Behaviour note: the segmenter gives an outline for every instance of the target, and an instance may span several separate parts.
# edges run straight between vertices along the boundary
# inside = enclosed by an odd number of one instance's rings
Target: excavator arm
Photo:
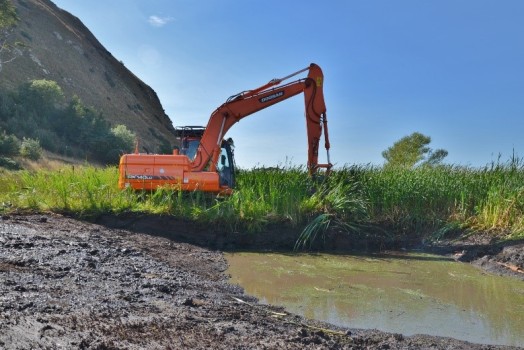
[[[232,159],[232,153],[229,142],[223,142],[227,132],[235,123],[252,114],[301,93],[304,95],[308,143],[308,171],[313,175],[320,167],[329,172],[332,167],[329,156],[329,142],[326,112],[323,94],[323,73],[318,65],[312,64],[306,68],[280,79],[274,79],[257,89],[246,91],[231,97],[213,112],[205,129],[197,127],[186,127],[181,130],[190,134],[182,137],[183,143],[199,144],[194,154],[189,148],[175,149],[172,155],[139,154],[137,149],[134,154],[126,154],[121,157],[119,169],[119,187],[123,189],[128,187],[139,190],[153,190],[161,186],[170,186],[185,191],[201,190],[202,191],[227,194],[231,192],[234,185],[234,173],[232,164],[226,162],[224,158]],[[324,132],[325,146],[327,153],[327,164],[318,164],[319,141]],[[307,77],[288,83],[282,82],[308,70]],[[218,161],[223,146],[228,156],[221,157],[221,162]]]
[[[210,171],[214,171],[219,157],[222,140],[229,129],[236,123],[247,116],[297,95],[303,92],[305,103],[305,112],[308,141],[308,169],[311,175],[321,168],[325,168],[328,172],[332,166],[329,157],[329,140],[327,124],[326,108],[323,95],[323,74],[321,68],[315,64],[311,64],[309,67],[280,79],[273,79],[268,83],[256,89],[240,93],[231,97],[213,112],[207,125],[195,157],[191,163],[191,171],[202,171],[209,165]],[[327,164],[318,164],[318,157],[319,143],[323,130],[327,155]],[[282,85],[282,82],[307,70],[308,77]]]

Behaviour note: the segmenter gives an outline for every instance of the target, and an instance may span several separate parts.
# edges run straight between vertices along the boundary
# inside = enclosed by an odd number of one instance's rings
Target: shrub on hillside
[[[0,90],[0,127],[5,133],[15,135],[6,141],[4,136],[0,141],[10,142],[9,147],[0,144],[0,155],[10,156],[19,154],[19,147],[12,151],[12,139],[24,140],[23,156],[32,159],[39,159],[43,149],[56,153],[106,164],[117,164],[120,154],[132,152],[136,135],[124,125],[118,125],[112,128],[110,124],[101,113],[92,107],[87,106],[76,96],[67,101],[61,88],[54,80],[34,80],[20,86],[17,90],[10,92]]]
[[[135,133],[131,131],[124,125],[118,125],[111,129],[111,133],[115,136],[117,143],[117,147],[114,148],[120,148],[124,152],[130,152],[133,148],[136,137]]]
[[[46,112],[55,109],[56,106],[62,104],[64,100],[64,93],[58,83],[52,80],[40,79],[42,80],[33,80],[29,83],[22,85],[19,89],[19,96],[23,99],[25,104],[34,109]]]
[[[1,157],[0,155],[0,167],[10,170],[20,170],[21,168],[19,164],[14,160],[10,158],[6,157]]]
[[[20,147],[20,155],[26,158],[33,160],[37,160],[41,158],[42,153],[42,149],[38,140],[28,138],[24,138]]]
[[[121,155],[132,151],[135,141],[136,135],[124,125],[118,125],[115,127],[110,129],[110,134],[104,135],[99,140],[100,143],[107,143],[107,147],[101,148],[94,154],[98,159],[108,164],[117,164]]]
[[[20,143],[18,139],[13,135],[8,135],[4,130],[4,132],[0,134],[0,156],[15,156],[19,154],[20,147]]]

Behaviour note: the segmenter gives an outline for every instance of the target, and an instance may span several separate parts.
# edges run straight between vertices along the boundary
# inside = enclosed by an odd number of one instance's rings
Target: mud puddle
[[[416,253],[399,253],[359,255],[246,253],[226,254],[232,282],[241,285],[246,291],[266,303],[285,306],[286,310],[311,318],[321,320],[341,326],[360,328],[371,328],[408,335],[421,333],[455,338],[488,344],[517,345],[524,344],[522,329],[524,322],[524,284],[516,279],[488,274],[470,264],[462,263],[441,256]]]
[[[4,215],[0,220],[0,349],[299,349],[404,349],[408,348],[433,349],[493,349],[502,347],[474,344],[449,338],[422,335],[406,336],[400,334],[343,327],[308,319],[288,312],[280,307],[264,305],[238,287],[229,283],[225,273],[227,264],[222,253],[173,240],[142,233],[110,228],[53,214],[39,215]],[[173,225],[164,227],[168,233],[188,228]]]

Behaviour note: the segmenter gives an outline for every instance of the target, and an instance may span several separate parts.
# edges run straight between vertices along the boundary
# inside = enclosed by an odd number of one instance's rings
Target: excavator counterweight
[[[234,172],[233,143],[231,139],[225,139],[226,132],[237,122],[250,115],[301,93],[304,95],[308,145],[308,171],[312,175],[322,168],[328,173],[332,167],[329,154],[330,145],[327,124],[326,108],[323,93],[324,76],[320,67],[314,63],[310,66],[280,79],[274,79],[258,88],[242,92],[231,97],[211,114],[206,127],[190,126],[176,128],[176,136],[179,142],[172,155],[135,154],[126,154],[121,157],[119,169],[119,187],[123,189],[128,187],[141,190],[153,190],[161,186],[169,186],[186,191],[202,191],[227,194],[231,193],[235,183]],[[327,164],[318,164],[319,143],[323,133],[327,155]],[[283,82],[307,70],[308,76],[283,85]]]

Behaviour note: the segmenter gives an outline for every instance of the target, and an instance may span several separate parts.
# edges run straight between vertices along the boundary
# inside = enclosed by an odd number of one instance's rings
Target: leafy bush
[[[122,151],[127,152],[131,151],[135,142],[136,135],[132,131],[128,130],[125,125],[118,125],[111,129],[111,133],[115,136],[117,142],[117,146],[119,146],[114,148],[120,148]]]
[[[51,80],[42,79],[40,80],[34,80],[20,88],[20,93],[24,98],[26,103],[28,103],[36,109],[51,109],[57,104],[63,103],[64,95],[62,89],[56,82]]]
[[[7,0],[0,0],[0,29],[4,29],[16,25],[16,24],[19,20],[19,19],[16,13],[16,9],[12,2]]]
[[[42,149],[38,140],[36,140],[28,138],[24,138],[20,147],[20,155],[26,158],[33,160],[37,160],[41,158],[42,153]]]
[[[20,143],[18,139],[13,135],[9,135],[4,131],[0,136],[0,156],[15,156],[19,154],[20,147]]]
[[[0,166],[9,170],[20,170],[21,168],[19,164],[14,160],[10,158],[4,157],[0,157]]]

